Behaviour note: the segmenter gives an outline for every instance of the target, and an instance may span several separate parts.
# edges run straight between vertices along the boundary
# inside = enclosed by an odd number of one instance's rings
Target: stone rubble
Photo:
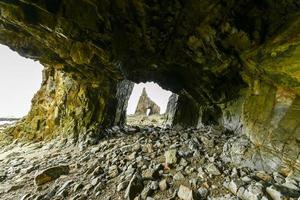
[[[112,128],[115,130],[108,130],[111,134],[96,145],[90,146],[83,143],[75,145],[65,139],[29,144],[18,142],[0,148],[0,200],[36,200],[40,199],[47,200],[61,200],[65,199],[76,200],[119,200],[123,199],[130,200],[174,200],[178,199],[185,200],[199,200],[203,199],[218,200],[300,200],[300,182],[277,172],[267,171],[254,171],[249,168],[234,165],[228,161],[230,157],[226,157],[227,141],[241,136],[232,134],[226,134],[216,129],[204,127],[200,129],[174,130],[148,126],[144,127]],[[85,148],[78,148],[83,144]]]

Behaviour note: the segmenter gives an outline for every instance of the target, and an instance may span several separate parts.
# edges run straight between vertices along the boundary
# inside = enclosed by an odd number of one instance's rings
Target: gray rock
[[[151,181],[150,184],[150,188],[155,191],[156,189],[157,191],[159,187],[159,183],[156,181]]]
[[[185,178],[183,174],[181,172],[177,172],[174,176],[173,179],[177,181],[182,180]]]
[[[26,195],[22,196],[20,200],[26,200],[32,195],[28,194],[24,194]]]
[[[277,189],[273,186],[269,186],[271,187],[267,187],[266,190],[266,191],[270,196],[273,200],[282,200],[282,195],[280,191],[276,190]]]
[[[13,185],[8,188],[6,192],[8,193],[9,192],[17,190],[22,188],[25,186],[22,184],[15,184],[17,185]]]
[[[75,185],[73,191],[76,192],[77,192],[83,188],[85,186],[81,183],[79,183]]]
[[[113,165],[109,167],[108,173],[111,178],[116,178],[114,177],[118,176],[119,172],[119,169],[117,165]]]
[[[172,149],[166,152],[165,153],[165,160],[167,164],[176,164],[177,162],[177,151],[176,149]]]
[[[285,182],[281,185],[289,189],[296,190],[298,190],[299,192],[300,188],[299,190],[298,185],[296,181],[287,177],[285,180]]]
[[[92,179],[91,184],[92,186],[96,186],[101,180],[101,178],[99,177]]]
[[[96,167],[92,173],[93,176],[97,176],[103,173],[103,169],[99,166],[97,167]]]
[[[185,186],[181,185],[180,186],[177,194],[180,199],[185,200],[194,200],[198,199],[194,193],[193,190],[192,190],[189,188]]]
[[[256,183],[254,184],[250,184],[244,192],[243,197],[242,195],[242,199],[249,200],[261,200],[261,199],[263,195],[263,185],[259,184],[261,183]]]
[[[229,181],[231,182],[224,182],[223,186],[233,193],[233,194],[237,194],[239,188],[244,185],[244,182],[238,179],[234,179],[234,180]]]
[[[5,171],[0,171],[0,183],[4,181],[5,180],[7,176]]]
[[[158,170],[152,169],[147,169],[142,172],[143,178],[150,179],[158,179],[159,177],[159,170],[157,169]]]
[[[58,190],[57,195],[57,196],[61,196],[66,197],[66,195],[68,191],[69,188],[73,182],[72,180],[65,182],[63,186]]]
[[[206,199],[206,198],[208,195],[209,191],[204,187],[200,187],[197,192],[198,192],[199,196],[204,199]]]
[[[29,166],[29,167],[21,169],[20,173],[21,172],[23,174],[27,174],[33,171],[34,171],[35,167],[33,166]]]
[[[220,175],[221,175],[221,173],[217,167],[212,163],[210,163],[206,165],[205,168],[208,174],[213,175],[217,175],[215,176]]]
[[[144,187],[143,182],[141,175],[137,172],[133,175],[133,176],[129,183],[129,184],[125,192],[124,198],[128,200],[132,200],[137,196],[140,194]]]
[[[166,191],[164,190],[168,189],[168,184],[166,179],[164,179],[159,182],[159,187],[161,191]]]
[[[128,186],[129,182],[130,181],[125,181],[121,182],[119,185],[118,183],[117,190],[119,192],[123,190]]]
[[[151,187],[151,183],[149,183],[145,186],[147,187],[144,187],[142,191],[140,196],[142,200],[143,199],[147,199],[147,197],[152,195],[154,191]]]

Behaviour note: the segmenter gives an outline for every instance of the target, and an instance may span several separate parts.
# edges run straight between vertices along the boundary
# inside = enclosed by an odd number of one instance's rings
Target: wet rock
[[[130,181],[128,186],[125,192],[124,198],[128,200],[132,200],[137,196],[140,194],[144,187],[142,177],[138,172],[136,173],[135,173]]]
[[[51,167],[43,171],[37,175],[34,179],[34,181],[35,185],[39,186],[51,181],[52,181],[58,178],[62,175],[68,175],[69,173],[69,166],[65,165],[63,165],[59,166]]]

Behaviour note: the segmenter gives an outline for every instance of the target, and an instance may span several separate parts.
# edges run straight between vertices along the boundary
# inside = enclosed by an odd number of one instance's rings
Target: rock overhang
[[[1,1],[1,9],[1,42],[9,46],[25,56],[36,59],[48,64],[56,62],[65,65],[69,65],[82,70],[86,68],[104,70],[114,78],[121,79],[123,75],[135,82],[154,80],[165,87],[174,91],[185,89],[200,101],[217,102],[229,98],[245,84],[239,72],[248,72],[245,68],[249,59],[257,61],[257,57],[261,57],[261,52],[254,50],[276,37],[279,27],[284,26],[285,21],[294,18],[298,19],[295,15],[299,4],[295,1],[289,3],[279,2],[274,3],[249,1],[244,2],[232,1],[207,1],[172,1],[168,2],[146,1],[79,1],[75,2],[67,1]],[[292,24],[289,31],[297,34],[296,28]],[[278,36],[279,40],[287,32]],[[230,90],[223,86],[228,85]],[[295,69],[295,63],[291,67]],[[218,91],[216,95],[214,91]]]

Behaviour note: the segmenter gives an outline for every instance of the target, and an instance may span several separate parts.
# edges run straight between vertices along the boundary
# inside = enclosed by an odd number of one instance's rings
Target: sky
[[[161,110],[161,114],[163,114],[166,110],[167,105],[169,97],[171,96],[172,92],[162,89],[159,85],[153,82],[146,82],[148,83],[143,83],[135,84],[133,90],[133,91],[128,102],[127,114],[134,114],[140,96],[144,87],[146,88],[146,91],[151,100],[153,100],[156,104],[160,106]]]
[[[0,117],[22,117],[26,115],[30,109],[31,104],[31,100],[40,87],[42,80],[42,72],[43,66],[38,62],[22,57],[18,54],[7,47],[0,44]]]

